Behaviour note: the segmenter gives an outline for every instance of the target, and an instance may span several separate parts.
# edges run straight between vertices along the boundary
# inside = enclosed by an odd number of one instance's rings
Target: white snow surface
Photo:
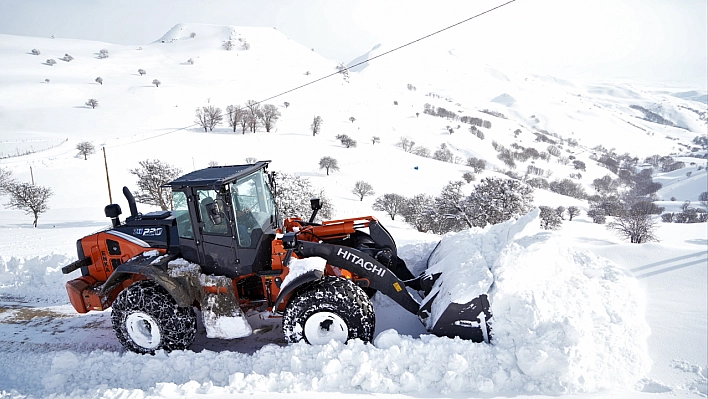
[[[336,219],[373,215],[380,219],[398,243],[399,254],[415,274],[422,272],[440,237],[420,232],[371,208],[376,196],[386,193],[439,195],[440,187],[472,170],[463,161],[472,156],[487,160],[487,168],[475,178],[503,177],[492,142],[545,150],[549,144],[535,140],[542,129],[554,140],[575,138],[578,145],[563,144],[562,155],[583,161],[588,167],[577,180],[592,194],[592,180],[611,173],[595,162],[597,144],[639,157],[670,154],[686,162],[686,168],[652,176],[664,185],[658,194],[668,211],[676,212],[687,199],[696,207],[699,194],[707,189],[706,159],[679,157],[708,126],[695,111],[705,110],[704,104],[673,95],[684,89],[642,87],[631,82],[583,82],[497,69],[480,63],[475,50],[452,49],[442,40],[380,58],[345,82],[337,76],[269,101],[283,113],[274,131],[240,134],[223,125],[208,133],[194,126],[194,109],[211,103],[221,107],[263,99],[336,71],[336,64],[270,28],[250,28],[184,24],[173,28],[169,43],[128,46],[78,40],[0,36],[0,157],[0,167],[9,169],[17,180],[51,187],[55,194],[35,230],[31,217],[17,210],[0,209],[0,398],[49,397],[65,398],[278,397],[491,397],[692,398],[708,396],[708,231],[705,224],[658,224],[658,242],[632,245],[583,215],[564,221],[559,232],[538,231],[535,215],[483,230],[473,229],[444,237],[430,264],[454,277],[445,289],[450,301],[463,301],[489,288],[494,323],[492,345],[430,336],[417,318],[383,295],[373,296],[377,325],[374,344],[285,345],[279,320],[260,314],[247,315],[253,334],[237,340],[209,339],[201,323],[191,350],[141,356],[124,350],[113,334],[109,310],[78,315],[68,302],[65,283],[79,274],[62,275],[60,268],[76,260],[76,240],[107,226],[104,158],[98,154],[77,158],[76,144],[87,139],[106,149],[114,202],[126,204],[118,194],[123,184],[134,190],[135,178],[129,172],[140,160],[157,158],[189,172],[215,162],[240,165],[246,157],[273,160],[270,168],[307,177],[331,197]],[[425,103],[493,122],[482,140],[468,132],[466,125],[421,113]],[[432,150],[445,143],[463,163],[448,163],[403,152],[396,144],[403,135]],[[534,205],[589,207],[587,202],[539,189],[534,192]],[[555,180],[577,173],[573,166],[554,159],[534,162]],[[640,105],[669,117],[686,129],[646,122],[630,105]],[[350,193],[358,179],[371,183],[378,194],[360,200]],[[318,158],[326,155],[338,158],[340,170],[327,175],[316,166]],[[223,50],[224,40],[247,40],[252,49]],[[176,261],[170,265],[174,273],[199,273],[198,267]],[[314,115],[322,115],[325,127],[315,138],[308,129]],[[359,141],[357,148],[343,148],[335,135],[346,134]],[[290,279],[314,267],[293,262]],[[82,105],[89,97],[100,100],[95,110]],[[97,50],[110,49],[110,58],[96,59]],[[534,161],[518,163],[520,175]],[[69,63],[59,59],[68,52],[76,59]],[[490,116],[484,109],[503,113],[505,118]],[[43,51],[39,57],[28,54],[33,47]],[[392,48],[384,43],[372,56]],[[59,61],[53,66],[43,64],[48,57]],[[158,88],[149,83],[156,78],[164,83]],[[140,212],[156,210],[140,203]],[[502,95],[515,101],[492,101]]]
[[[645,321],[643,296],[636,279],[607,260],[583,251],[572,250],[570,241],[559,234],[539,231],[538,210],[516,221],[444,236],[435,267],[453,277],[448,292],[451,300],[464,303],[471,294],[465,293],[475,275],[455,273],[472,265],[481,266],[494,274],[494,285],[491,290],[493,343],[489,345],[426,335],[414,337],[390,329],[379,333],[372,345],[356,341],[344,345],[333,343],[322,346],[300,344],[288,346],[266,345],[253,354],[179,351],[149,356],[111,350],[32,352],[33,367],[9,367],[28,363],[21,352],[5,351],[0,359],[4,370],[0,380],[12,393],[42,396],[60,391],[70,396],[94,396],[111,397],[124,390],[136,390],[144,396],[168,396],[174,393],[224,393],[325,391],[330,392],[502,394],[508,392],[551,395],[588,392],[612,388],[631,388],[649,369],[646,341],[649,330]],[[211,329],[241,332],[243,325],[205,323],[208,338]],[[309,270],[314,262],[294,261],[295,270]],[[121,372],[96,374],[95,370],[116,370]],[[46,269],[48,274],[58,274],[56,270]],[[33,381],[27,385],[17,385],[21,381]]]

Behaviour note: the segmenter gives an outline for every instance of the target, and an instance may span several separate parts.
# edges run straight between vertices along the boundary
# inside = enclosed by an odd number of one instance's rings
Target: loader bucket
[[[491,335],[490,320],[492,316],[488,295],[493,283],[493,276],[484,258],[472,249],[460,249],[458,240],[448,241],[442,240],[429,256],[426,270],[419,276],[415,287],[408,286],[422,292],[424,297],[417,315],[428,331],[438,336],[455,337],[476,342],[490,343]]]
[[[451,338],[457,337],[466,340],[489,343],[491,335],[491,331],[488,322],[491,318],[488,299],[485,293],[464,304],[450,302],[442,313],[437,317],[429,331],[438,336],[443,336]],[[438,299],[438,294],[427,296],[419,311],[418,316],[427,327],[432,311],[432,303]]]

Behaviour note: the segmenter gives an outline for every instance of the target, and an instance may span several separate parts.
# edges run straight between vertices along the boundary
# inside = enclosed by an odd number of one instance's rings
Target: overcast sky
[[[475,49],[482,61],[500,67],[523,67],[531,72],[570,77],[629,79],[634,82],[653,84],[675,84],[708,91],[708,0],[517,0],[507,6],[450,30],[434,38],[442,45]],[[156,40],[177,23],[202,23],[224,25],[275,27],[291,38],[329,58],[348,62],[380,43],[390,46],[403,44],[505,2],[501,0],[257,0],[0,0],[0,33],[30,36],[88,39],[120,44],[145,44]]]

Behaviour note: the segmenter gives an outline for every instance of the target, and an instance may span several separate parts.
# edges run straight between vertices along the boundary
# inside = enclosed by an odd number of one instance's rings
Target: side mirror
[[[205,205],[205,208],[209,217],[211,221],[214,225],[220,225],[222,222],[221,210],[217,202],[212,202]]]

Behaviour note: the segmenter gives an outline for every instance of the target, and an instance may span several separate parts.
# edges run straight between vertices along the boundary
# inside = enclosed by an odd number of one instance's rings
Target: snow
[[[581,181],[593,193],[590,182],[609,173],[590,158],[597,144],[640,157],[683,152],[693,137],[706,131],[706,123],[680,106],[702,109],[700,103],[672,95],[685,90],[647,88],[630,83],[564,81],[550,76],[527,75],[480,64],[469,51],[435,43],[370,63],[346,83],[335,77],[267,102],[282,105],[277,131],[234,135],[227,126],[206,134],[197,128],[175,129],[193,124],[193,109],[208,103],[223,107],[270,96],[335,71],[337,62],[323,58],[272,29],[183,24],[169,32],[170,42],[135,47],[77,40],[30,38],[0,34],[0,151],[5,155],[20,152],[37,143],[34,154],[0,159],[0,167],[9,168],[16,179],[52,187],[50,210],[40,216],[38,229],[18,210],[0,209],[0,397],[144,398],[151,397],[332,397],[532,397],[631,398],[706,397],[708,370],[708,232],[705,224],[659,224],[656,243],[631,245],[581,214],[555,232],[539,230],[535,212],[513,222],[441,236],[417,232],[404,222],[371,209],[375,196],[358,199],[350,193],[354,182],[365,179],[380,195],[388,193],[437,195],[446,182],[459,179],[469,167],[406,154],[394,145],[404,135],[433,150],[444,142],[457,156],[485,158],[489,166],[475,179],[502,175],[493,168],[505,169],[491,145],[492,140],[508,147],[513,143],[544,150],[549,144],[534,141],[539,128],[580,142],[562,149],[588,165]],[[145,158],[158,158],[187,172],[214,162],[239,165],[247,157],[273,160],[271,168],[308,178],[332,198],[336,218],[376,215],[398,243],[399,255],[416,275],[429,267],[446,271],[439,287],[452,302],[463,302],[489,289],[493,318],[491,345],[431,336],[417,318],[380,293],[373,297],[377,326],[373,344],[285,345],[280,319],[261,314],[245,315],[252,334],[235,340],[207,338],[215,326],[225,333],[244,332],[246,325],[232,320],[221,325],[200,325],[191,350],[142,356],[124,350],[113,334],[109,310],[78,315],[68,302],[64,285],[79,272],[64,276],[59,269],[76,259],[76,240],[110,224],[102,212],[107,201],[104,162],[100,154],[76,158],[75,144],[88,138],[106,149],[113,194],[136,181],[128,170]],[[660,206],[680,205],[706,191],[706,159],[684,157],[685,169],[653,177],[663,183]],[[451,136],[444,127],[452,122],[421,113],[426,102],[490,121],[483,141],[458,128]],[[652,103],[680,117],[689,130],[657,125],[636,118],[628,105]],[[587,211],[587,202],[536,189],[534,205],[577,206]],[[325,266],[322,259],[293,260],[285,285],[302,273]],[[554,160],[534,163],[558,179],[577,171]],[[251,50],[222,50],[222,42],[238,34],[252,44]],[[199,266],[177,259],[168,265],[174,275],[200,273]],[[340,170],[328,176],[316,166],[324,154],[339,159]],[[323,132],[315,137],[307,130],[314,114],[324,118]],[[336,134],[347,134],[360,142],[357,148],[345,149],[335,139]],[[69,52],[76,60],[49,67],[41,63]],[[95,96],[101,104],[94,111],[81,105]],[[111,57],[98,61],[94,53],[108,47]],[[504,113],[507,120],[479,112],[483,108]],[[40,58],[26,54],[32,47],[43,50]],[[391,48],[385,44],[371,51],[372,56]],[[158,89],[149,84],[154,77],[164,81]],[[382,142],[371,145],[371,135],[379,136]],[[147,69],[147,76],[139,77],[137,68]],[[155,210],[140,203],[140,212]],[[99,73],[105,84],[92,82]],[[410,82],[418,91],[405,90]]]

